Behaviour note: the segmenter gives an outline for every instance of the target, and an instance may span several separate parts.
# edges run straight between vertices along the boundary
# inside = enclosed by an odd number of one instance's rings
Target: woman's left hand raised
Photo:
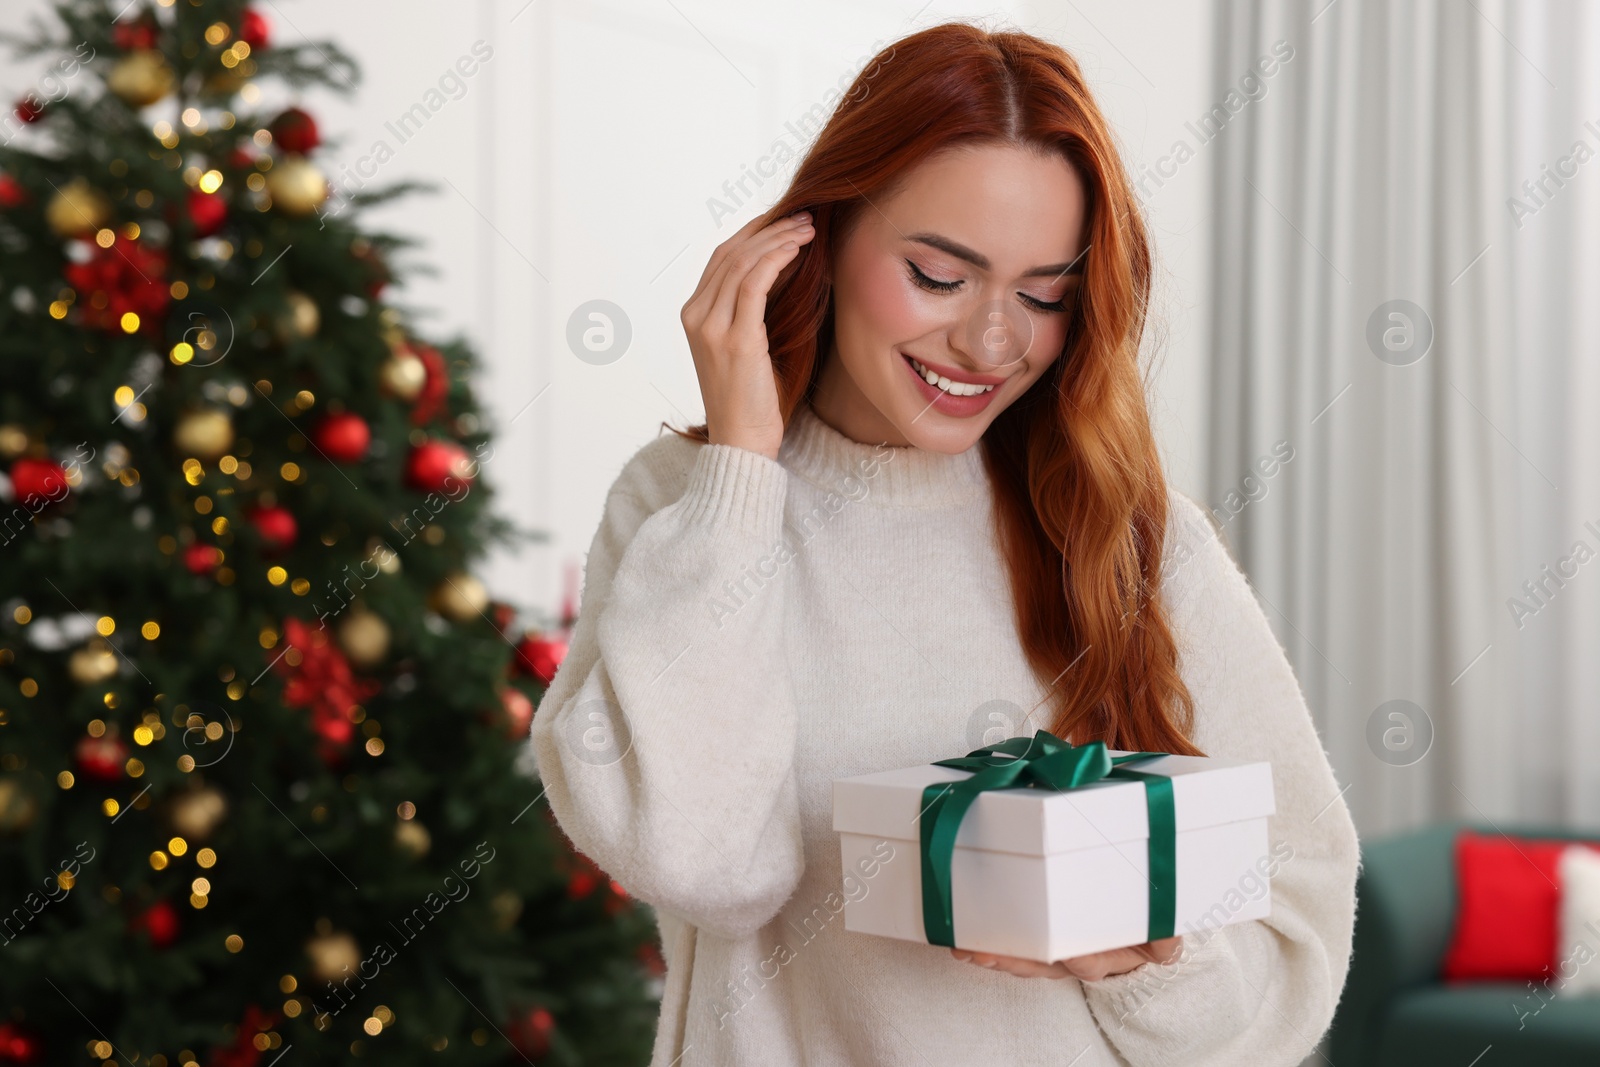
[[[1048,964],[1009,956],[958,949],[950,950],[956,959],[1026,978],[1075,978],[1085,981],[1093,981],[1130,971],[1147,962],[1170,964],[1181,955],[1183,939],[1180,935],[1138,945],[1075,957]]]

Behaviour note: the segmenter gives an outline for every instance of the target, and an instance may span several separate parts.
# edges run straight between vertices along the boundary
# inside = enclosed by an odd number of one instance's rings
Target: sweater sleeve
[[[1174,492],[1164,595],[1180,650],[1181,670],[1195,703],[1194,741],[1210,756],[1271,761],[1277,812],[1269,818],[1267,870],[1271,875],[1271,917],[1183,933],[1183,953],[1172,965],[1145,964],[1130,972],[1083,984],[1085,998],[1104,1033],[1132,1067],[1174,1063],[1177,1051],[1190,1067],[1298,1065],[1309,1055],[1330,1024],[1350,963],[1359,847],[1356,832],[1291,667],[1249,585],[1199,505]]]
[[[571,841],[636,897],[713,934],[731,938],[751,933],[772,918],[795,888],[804,869],[793,760],[797,722],[783,635],[787,569],[779,564],[788,472],[774,460],[750,450],[719,444],[698,444],[681,497],[654,510],[649,502],[664,495],[648,461],[682,447],[675,441],[667,448],[647,444],[613,484],[586,562],[584,600],[564,659],[536,712],[530,742],[552,811]]]

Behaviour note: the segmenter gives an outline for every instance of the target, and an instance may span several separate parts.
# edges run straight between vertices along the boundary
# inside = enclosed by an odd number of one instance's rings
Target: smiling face
[[[946,149],[914,169],[894,195],[863,207],[854,227],[837,248],[833,269],[834,336],[817,379],[811,405],[824,421],[853,440],[956,453],[972,448],[1000,412],[1021,397],[1060,355],[1086,255],[1085,194],[1081,179],[1063,158],[1013,146],[987,145]]]

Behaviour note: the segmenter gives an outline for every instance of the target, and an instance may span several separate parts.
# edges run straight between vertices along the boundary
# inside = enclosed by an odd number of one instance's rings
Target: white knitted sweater
[[[1329,1024],[1349,965],[1358,856],[1355,830],[1291,669],[1245,579],[1195,502],[1173,493],[1163,588],[1197,715],[1192,738],[1210,756],[1272,761],[1277,813],[1270,820],[1272,916],[1186,937],[1186,958],[1094,982],[1020,978],[953,959],[948,949],[845,931],[843,899],[872,889],[858,871],[846,881],[831,820],[831,781],[840,777],[931,762],[970,751],[1008,706],[1031,710],[1047,696],[1021,652],[979,447],[956,456],[849,440],[803,404],[788,427],[777,462],[751,450],[664,435],[639,449],[612,486],[587,561],[583,606],[565,659],[535,715],[530,743],[555,816],[576,845],[658,915],[668,971],[652,1065],[897,1065],[1249,1066],[1298,1065]],[[1035,721],[1010,723],[1017,735],[1044,725],[1045,703]],[[886,863],[918,863],[915,853],[882,857]]]

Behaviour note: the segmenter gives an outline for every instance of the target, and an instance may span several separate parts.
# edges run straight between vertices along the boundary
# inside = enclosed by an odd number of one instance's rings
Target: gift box
[[[1270,915],[1270,874],[1280,863],[1269,851],[1266,822],[1275,809],[1270,763],[1110,750],[1097,743],[1074,747],[1042,730],[1032,738],[1014,738],[958,759],[834,780],[833,813],[847,885],[867,891],[845,894],[845,928],[852,931],[1050,962]],[[852,877],[860,869],[871,881]]]

